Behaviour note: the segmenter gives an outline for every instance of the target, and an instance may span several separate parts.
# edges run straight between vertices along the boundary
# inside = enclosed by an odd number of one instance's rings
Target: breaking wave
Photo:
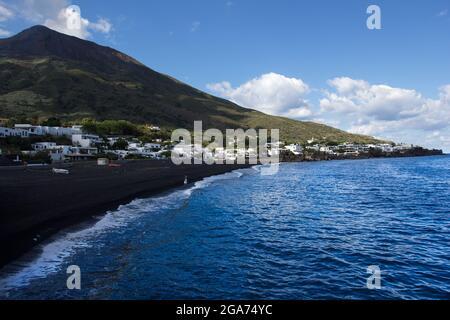
[[[7,296],[7,290],[22,287],[29,285],[31,281],[41,278],[45,278],[50,274],[55,273],[60,271],[63,264],[67,259],[81,249],[100,245],[94,240],[103,234],[107,233],[119,228],[123,228],[143,215],[169,210],[181,206],[187,201],[196,190],[205,188],[216,182],[224,180],[239,178],[243,175],[244,170],[237,170],[220,175],[208,177],[191,185],[187,188],[179,189],[168,194],[162,196],[143,199],[137,199],[128,204],[120,206],[117,210],[107,212],[104,216],[96,217],[97,221],[86,228],[75,230],[61,232],[19,260],[3,268],[0,272],[0,296]],[[38,255],[35,254],[38,249],[40,251]]]

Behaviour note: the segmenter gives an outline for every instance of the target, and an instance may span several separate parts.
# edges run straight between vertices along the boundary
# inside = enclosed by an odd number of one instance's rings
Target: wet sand
[[[203,165],[175,166],[169,161],[148,161],[123,161],[118,167],[98,166],[94,163],[83,162],[59,166],[70,171],[69,175],[52,173],[52,167],[0,167],[0,267],[18,258],[32,248],[64,228],[75,225],[97,215],[103,214],[137,198],[148,197],[183,185],[186,175],[190,184],[206,177],[221,174],[248,166],[226,165],[215,165],[211,166]]]

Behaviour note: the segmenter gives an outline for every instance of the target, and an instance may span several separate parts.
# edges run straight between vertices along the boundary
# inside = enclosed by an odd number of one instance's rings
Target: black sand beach
[[[52,173],[52,167],[8,167],[0,168],[0,267],[18,258],[30,249],[62,229],[84,221],[96,215],[103,214],[135,199],[154,195],[183,185],[186,175],[190,184],[206,177],[225,173],[245,166],[216,165],[212,166],[203,165],[175,166],[169,161],[124,161],[118,167],[98,166],[94,163],[78,163],[62,166],[70,171],[69,175]]]

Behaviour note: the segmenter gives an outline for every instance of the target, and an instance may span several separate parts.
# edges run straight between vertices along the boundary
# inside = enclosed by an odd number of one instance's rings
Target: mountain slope
[[[313,137],[338,141],[375,142],[373,138],[351,134],[330,127],[309,122],[302,122],[268,115],[249,109],[243,108],[226,100],[212,96],[150,69],[134,59],[116,50],[87,41],[59,33],[42,26],[35,26],[7,39],[0,40],[0,118],[58,117],[69,121],[89,117],[101,120],[108,119],[124,119],[139,123],[147,122],[173,128],[192,128],[194,120],[203,120],[205,128],[280,128],[282,140],[303,142]]]

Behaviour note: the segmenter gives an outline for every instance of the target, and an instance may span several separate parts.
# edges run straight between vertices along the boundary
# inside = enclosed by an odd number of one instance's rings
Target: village
[[[85,132],[82,125],[74,125],[70,127],[61,127],[45,126],[26,124],[15,124],[13,128],[0,127],[0,138],[15,137],[23,139],[27,139],[35,137],[47,137],[49,141],[44,141],[32,143],[30,150],[21,150],[21,155],[28,159],[40,158],[37,155],[48,155],[48,162],[54,163],[59,162],[69,162],[95,160],[103,156],[114,159],[139,158],[163,159],[164,152],[169,150],[164,149],[161,144],[162,140],[158,139],[151,143],[144,143],[131,136],[102,136]],[[55,142],[54,138],[62,138],[66,143],[62,144]],[[151,127],[152,131],[156,132],[160,131],[160,127]],[[21,162],[20,155],[16,153],[16,161]]]
[[[154,133],[152,141],[141,141],[138,137],[131,135],[102,135],[91,133],[81,125],[73,125],[69,127],[35,125],[27,124],[16,124],[12,127],[0,127],[0,139],[6,139],[11,136],[17,139],[30,139],[40,137],[39,142],[31,143],[28,150],[21,150],[15,153],[0,151],[3,165],[16,165],[25,164],[32,165],[95,160],[150,159],[159,160],[169,158],[173,152],[181,156],[194,157],[199,154],[215,161],[235,161],[240,155],[247,159],[257,157],[257,150],[249,148],[244,149],[226,148],[216,148],[212,150],[202,146],[186,145],[181,145],[167,137],[158,134],[162,129],[156,126],[148,126],[149,130]],[[324,142],[313,138],[304,144],[285,144],[281,142],[274,144],[266,144],[269,156],[279,152],[282,161],[303,161],[362,158],[382,156],[404,156],[426,150],[415,145],[390,143],[374,144],[363,144]]]

